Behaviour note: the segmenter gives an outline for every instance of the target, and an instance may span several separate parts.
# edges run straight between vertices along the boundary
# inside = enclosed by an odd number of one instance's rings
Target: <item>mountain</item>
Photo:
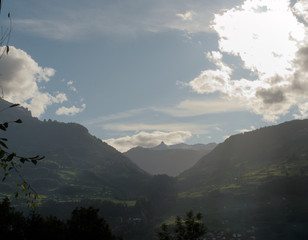
[[[224,184],[235,183],[241,179],[250,182],[263,182],[260,180],[269,177],[292,175],[308,173],[308,120],[296,120],[275,126],[261,128],[261,129],[232,136],[228,138],[225,142],[220,144],[209,154],[205,156],[194,166],[180,175],[180,178],[186,179],[190,182],[194,181],[197,187],[200,183],[205,186],[215,184],[221,185]]]
[[[1,138],[8,138],[7,147],[19,155],[30,156],[40,155],[46,157],[35,165],[25,163],[20,172],[45,201],[41,205],[41,213],[45,209],[47,214],[63,214],[81,203],[91,205],[95,203],[102,208],[104,216],[118,234],[129,240],[140,239],[155,239],[157,227],[165,220],[170,221],[177,215],[182,215],[190,209],[203,214],[206,226],[217,235],[221,235],[223,229],[225,234],[234,233],[229,239],[264,239],[269,240],[308,239],[308,120],[297,120],[229,137],[226,141],[218,145],[209,153],[200,157],[197,163],[174,178],[163,175],[151,176],[140,168],[127,157],[89,133],[85,127],[75,123],[63,123],[49,120],[44,122],[32,117],[29,111],[21,107],[8,108],[11,104],[0,99],[0,122],[10,122],[7,131],[1,131]],[[129,152],[142,152],[142,160],[152,160],[152,156],[159,156],[160,159],[169,154],[168,159],[176,155],[177,161],[184,155],[186,160],[191,159],[197,148],[204,149],[201,145],[190,147],[185,144],[169,146],[163,143],[153,149],[136,148]],[[0,194],[9,195],[16,191],[15,185],[16,181],[12,173],[0,186]],[[11,122],[20,118],[24,122],[21,124]],[[170,168],[176,168],[180,161],[171,164]],[[112,199],[107,203],[100,200]]]
[[[210,151],[214,149],[217,145],[216,143],[202,144],[196,144],[190,145],[183,143],[179,143],[181,144],[177,144],[168,146],[169,149],[185,149],[199,151]]]
[[[15,152],[19,155],[24,156],[45,156],[45,159],[39,161],[37,165],[25,164],[22,170],[23,175],[39,194],[59,199],[64,198],[76,198],[76,196],[91,197],[95,196],[100,197],[110,197],[124,199],[134,198],[139,195],[143,185],[149,179],[149,175],[139,168],[125,156],[110,146],[90,134],[86,128],[81,125],[74,123],[64,123],[50,120],[46,121],[41,121],[37,118],[33,118],[28,110],[22,107],[17,107],[9,108],[10,103],[0,99],[0,109],[2,109],[0,117],[1,122],[8,122],[21,119],[23,123],[21,124],[9,123],[9,127],[6,132],[1,131],[2,137],[8,138],[7,144],[10,152]],[[9,179],[1,185],[1,191],[14,192],[15,185],[12,186]]]
[[[260,239],[308,239],[308,120],[295,120],[274,126],[266,127],[251,132],[235,135],[230,137],[201,159],[190,169],[179,175],[178,180],[178,186],[179,190],[176,211],[192,207],[197,211],[202,211],[207,219],[209,229],[227,229],[240,232],[245,235],[245,239],[253,238]]]
[[[155,150],[167,150],[168,148],[168,146],[162,141],[160,144],[150,149]]]
[[[169,146],[162,142],[158,146],[151,148],[147,148],[137,147],[130,150],[125,153],[123,153],[141,168],[146,171],[152,174],[166,174],[170,176],[176,176],[185,170],[190,168],[202,157],[210,152],[216,145],[215,143],[190,145],[184,144],[178,144]]]

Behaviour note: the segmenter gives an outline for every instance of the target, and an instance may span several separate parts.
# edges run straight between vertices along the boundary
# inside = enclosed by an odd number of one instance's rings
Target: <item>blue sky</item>
[[[153,1],[141,0],[93,0],[89,1],[69,0],[56,1],[36,0],[12,0],[3,2],[1,21],[3,28],[9,26],[6,14],[10,11],[13,26],[10,44],[10,54],[1,58],[0,71],[0,84],[4,91],[4,98],[13,102],[18,102],[31,110],[33,115],[40,118],[68,122],[77,122],[88,128],[91,133],[123,152],[137,145],[152,147],[163,141],[168,144],[221,142],[230,135],[293,119],[308,117],[308,32],[307,0],[290,1],[286,0],[239,0],[235,1],[177,0]]]

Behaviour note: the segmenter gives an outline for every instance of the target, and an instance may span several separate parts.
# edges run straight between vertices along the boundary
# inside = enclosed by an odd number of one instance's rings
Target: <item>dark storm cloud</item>
[[[256,96],[262,98],[264,104],[270,104],[281,103],[287,100],[282,90],[278,89],[261,89],[257,91],[256,92]]]

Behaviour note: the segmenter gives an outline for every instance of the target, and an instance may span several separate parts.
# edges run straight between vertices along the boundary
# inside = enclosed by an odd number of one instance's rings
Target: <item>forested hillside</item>
[[[192,168],[181,174],[178,178],[179,189],[177,210],[191,206],[205,214],[208,220],[208,226],[213,229],[230,229],[256,237],[260,239],[306,239],[308,235],[307,230],[308,222],[306,217],[308,213],[308,120],[296,120],[278,125],[259,129],[248,133],[231,136],[225,142],[220,144],[210,153],[204,157]]]

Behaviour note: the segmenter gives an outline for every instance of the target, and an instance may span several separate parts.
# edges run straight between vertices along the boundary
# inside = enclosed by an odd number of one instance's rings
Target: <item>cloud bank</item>
[[[282,115],[289,113],[291,108],[295,106],[298,110],[293,117],[300,118],[308,115],[308,43],[308,0],[298,0],[293,7],[288,0],[275,0],[271,1],[261,0],[245,0],[243,4],[215,15],[211,28],[218,33],[219,41],[219,51],[214,51],[207,54],[207,58],[216,65],[216,69],[206,69],[198,76],[187,84],[196,92],[202,94],[207,94],[219,91],[223,98],[232,101],[237,101],[255,113],[262,115],[265,121],[275,121]],[[249,79],[232,79],[234,69],[224,61],[224,55],[239,57],[242,62],[241,68],[250,71],[253,77]]]
[[[168,145],[170,145],[185,142],[186,139],[191,137],[193,135],[188,131],[163,132],[162,131],[146,132],[143,131],[139,133],[132,136],[128,136],[120,138],[114,139],[115,138],[108,139],[103,141],[116,148],[118,151],[123,152],[127,151],[132,148],[135,147],[140,146],[148,148],[153,147],[158,145],[163,141]]]
[[[48,82],[55,73],[54,69],[46,67],[44,68],[40,66],[24,51],[13,46],[10,46],[10,51],[8,55],[4,55],[1,60],[0,69],[0,88],[3,93],[2,97],[8,101],[15,103],[19,103],[30,110],[33,116],[38,117],[43,114],[48,106],[55,103],[62,103],[67,100],[65,93],[58,92],[53,94],[43,91],[39,88],[39,84]]]

